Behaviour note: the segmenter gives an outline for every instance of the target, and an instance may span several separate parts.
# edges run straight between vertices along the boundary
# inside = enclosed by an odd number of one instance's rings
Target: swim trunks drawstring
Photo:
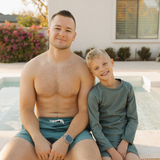
[[[56,120],[48,120],[53,123],[60,121],[58,122],[60,122],[65,125],[64,120],[62,119],[58,119]]]

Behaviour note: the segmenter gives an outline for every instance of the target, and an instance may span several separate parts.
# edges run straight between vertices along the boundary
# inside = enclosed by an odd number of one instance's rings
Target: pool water
[[[19,101],[19,82],[13,82],[7,83],[9,82],[5,82],[0,85],[0,131],[13,130],[19,130],[21,129],[21,125]]]
[[[135,93],[137,105],[138,117],[139,121],[138,130],[160,130],[160,115],[159,117],[160,110],[160,95],[151,90],[149,91],[151,92],[146,91],[142,86],[143,82],[139,80],[140,81],[130,81],[130,82],[133,86]],[[0,131],[13,130],[20,130],[21,128],[21,123],[19,107],[19,83],[17,82],[5,82],[0,85]]]

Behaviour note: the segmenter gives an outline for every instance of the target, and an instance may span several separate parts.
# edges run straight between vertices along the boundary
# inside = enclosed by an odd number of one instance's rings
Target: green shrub
[[[146,61],[151,55],[150,48],[142,47],[141,50],[138,50],[138,54],[142,60]]]
[[[73,52],[83,58],[83,54],[82,51],[75,51]]]
[[[31,15],[27,15],[23,16],[24,15],[19,15],[16,19],[18,20],[18,24],[22,27],[29,27],[33,25],[39,25],[40,23],[37,19],[32,17]]]
[[[130,52],[130,47],[123,47],[119,48],[119,49],[117,53],[117,57],[118,56],[120,60],[126,61],[126,59],[130,57],[131,53]]]
[[[108,54],[110,57],[110,58],[115,59],[116,55],[115,52],[112,47],[108,47],[110,48],[106,48],[105,50]]]
[[[19,62],[26,62],[38,55],[44,52],[47,48],[46,44],[45,44],[47,40],[45,37],[43,33],[38,33],[38,30],[42,28],[35,26],[30,27],[26,32],[22,27],[17,26],[14,24],[10,24],[9,22],[5,22],[5,24],[4,26],[0,26],[0,62],[6,63]]]

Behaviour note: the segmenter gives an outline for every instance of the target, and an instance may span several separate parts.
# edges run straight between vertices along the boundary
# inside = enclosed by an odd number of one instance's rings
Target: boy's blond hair
[[[98,58],[103,55],[107,56],[109,59],[110,57],[107,52],[103,50],[98,48],[95,48],[91,50],[87,53],[85,60],[86,59],[87,66],[88,66],[90,70],[90,64],[94,58]]]

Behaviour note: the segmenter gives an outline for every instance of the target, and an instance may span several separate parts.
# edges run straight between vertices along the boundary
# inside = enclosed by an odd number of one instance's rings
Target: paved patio
[[[144,61],[146,62],[140,61],[130,61],[122,62],[116,61],[115,64],[114,68],[114,72],[116,77],[121,76],[131,76],[135,77],[138,76],[142,76],[146,84],[160,95],[160,62],[150,61]],[[158,160],[160,159],[160,130],[138,130],[136,134],[135,141],[135,143],[139,152],[140,156],[141,159],[145,159],[147,160],[151,159]],[[23,67],[26,63],[18,63],[4,64],[0,63],[0,79],[2,79],[2,77],[12,77],[12,78],[16,77],[20,77],[21,72]],[[0,131],[0,151],[4,145],[8,142],[10,138],[14,136],[17,132],[18,131]]]

